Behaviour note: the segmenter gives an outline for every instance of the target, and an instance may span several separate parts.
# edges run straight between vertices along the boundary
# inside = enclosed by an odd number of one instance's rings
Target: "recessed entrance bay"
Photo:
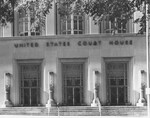
[[[26,106],[38,106],[36,105],[40,104],[40,65],[38,64],[20,64],[20,75],[21,81],[20,79],[21,84],[20,91],[21,99],[20,97],[21,101],[21,105]]]
[[[71,106],[77,106],[82,104],[83,102],[83,64],[81,63],[64,63],[63,65],[62,63],[63,78],[64,94],[64,104]]]

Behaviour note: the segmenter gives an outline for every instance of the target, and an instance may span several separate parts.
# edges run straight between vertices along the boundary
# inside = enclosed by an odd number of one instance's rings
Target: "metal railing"
[[[98,107],[100,115],[101,117],[101,110],[102,112],[101,108],[101,104],[99,98],[96,98],[97,104],[98,102]]]
[[[48,117],[50,115],[51,105],[49,105],[48,108]]]
[[[60,106],[58,102],[57,104],[57,112],[58,118],[60,118],[60,108],[59,110]]]

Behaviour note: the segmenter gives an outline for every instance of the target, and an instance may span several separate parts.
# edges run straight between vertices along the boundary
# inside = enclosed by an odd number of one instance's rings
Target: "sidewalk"
[[[23,115],[0,115],[0,118],[88,118],[86,117],[91,118],[126,118],[124,117],[131,118],[149,118],[145,116],[144,117],[132,116],[31,116],[27,115],[29,116]]]

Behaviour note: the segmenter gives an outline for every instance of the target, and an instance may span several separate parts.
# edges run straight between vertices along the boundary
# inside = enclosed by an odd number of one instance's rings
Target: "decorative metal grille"
[[[70,105],[81,105],[83,101],[83,64],[79,64],[77,63],[75,64],[69,63],[65,64],[62,64],[63,77],[64,89],[64,100],[65,104]]]
[[[125,105],[127,102],[127,63],[125,62],[109,62],[107,63],[106,64],[106,74],[108,89],[108,100],[109,104],[114,105]]]
[[[22,65],[21,63],[20,67],[21,71],[20,69],[21,74],[20,72],[21,78],[21,104],[25,106],[38,106],[36,105],[40,104],[40,65],[36,64],[24,64]]]

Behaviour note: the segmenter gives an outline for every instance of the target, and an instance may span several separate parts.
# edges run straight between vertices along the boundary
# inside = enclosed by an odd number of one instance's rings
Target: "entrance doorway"
[[[70,106],[78,106],[82,104],[83,102],[83,65],[85,64],[81,63],[66,63],[68,62],[62,64],[63,85],[64,87],[64,104]]]
[[[20,64],[20,80],[21,78],[20,85],[20,93],[21,105],[26,106],[38,106],[40,103],[40,76],[41,78],[40,71],[40,64],[36,64],[32,63],[33,64],[29,63],[31,64]]]
[[[125,105],[127,102],[127,62],[107,62],[106,65],[106,75],[108,87],[107,86],[108,90],[108,100],[110,105]]]

